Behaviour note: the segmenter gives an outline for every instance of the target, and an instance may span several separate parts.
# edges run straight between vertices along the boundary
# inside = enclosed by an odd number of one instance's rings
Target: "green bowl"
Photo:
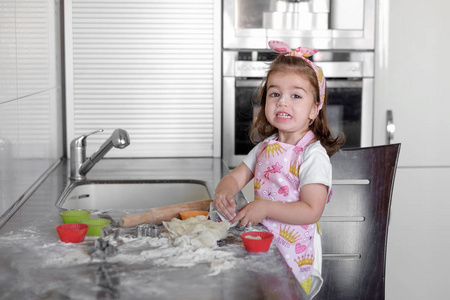
[[[60,213],[62,219],[64,223],[64,224],[75,223],[79,223],[77,222],[81,219],[88,219],[90,216],[90,211],[84,210],[68,210]]]
[[[94,218],[90,219],[84,219],[78,220],[78,224],[79,223],[85,224],[89,226],[86,236],[102,236],[102,228],[109,225],[110,224],[110,220],[102,218]]]

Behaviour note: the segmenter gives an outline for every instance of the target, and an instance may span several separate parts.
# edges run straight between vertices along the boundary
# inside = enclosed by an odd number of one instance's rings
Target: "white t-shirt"
[[[316,183],[323,184],[329,187],[327,199],[329,199],[332,185],[332,168],[330,160],[324,147],[320,143],[318,140],[305,148],[304,152],[303,161],[300,167],[299,174],[299,182],[300,180],[299,191],[302,185]],[[243,160],[244,164],[254,173],[258,151],[267,140],[276,138],[276,135],[272,135],[254,147]]]

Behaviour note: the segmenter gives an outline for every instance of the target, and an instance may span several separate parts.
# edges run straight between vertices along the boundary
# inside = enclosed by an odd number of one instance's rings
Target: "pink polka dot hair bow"
[[[296,49],[292,50],[289,45],[283,42],[279,41],[269,41],[269,47],[274,51],[281,54],[286,53],[285,56],[293,56],[301,58],[307,62],[312,68],[315,72],[318,80],[319,88],[319,98],[320,102],[319,105],[319,111],[322,107],[324,102],[325,97],[325,93],[326,81],[322,71],[318,66],[309,60],[307,58],[317,53],[318,50],[305,47],[299,47]]]

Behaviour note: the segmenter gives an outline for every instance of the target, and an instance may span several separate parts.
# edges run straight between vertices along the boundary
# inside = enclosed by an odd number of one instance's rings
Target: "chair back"
[[[393,186],[400,148],[400,144],[362,148],[343,149],[331,157],[333,172],[333,194],[320,221],[323,234],[322,239],[323,256],[322,273],[324,281],[322,289],[314,299],[384,299],[385,291],[385,266],[386,250],[389,215]]]

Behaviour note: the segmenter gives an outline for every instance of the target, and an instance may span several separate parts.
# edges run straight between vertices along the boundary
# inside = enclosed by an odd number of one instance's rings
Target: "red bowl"
[[[265,252],[269,249],[274,236],[272,233],[260,231],[253,231],[251,232],[246,232],[241,234],[241,237],[243,241],[245,247],[247,251],[252,252]],[[253,239],[256,237],[258,239]],[[254,238],[249,238],[249,237],[253,237]]]
[[[67,224],[63,224],[56,227],[57,232],[61,240],[62,241],[66,243],[79,243],[83,241],[84,241],[86,234],[88,230],[89,226],[85,224],[73,223],[69,223]]]

